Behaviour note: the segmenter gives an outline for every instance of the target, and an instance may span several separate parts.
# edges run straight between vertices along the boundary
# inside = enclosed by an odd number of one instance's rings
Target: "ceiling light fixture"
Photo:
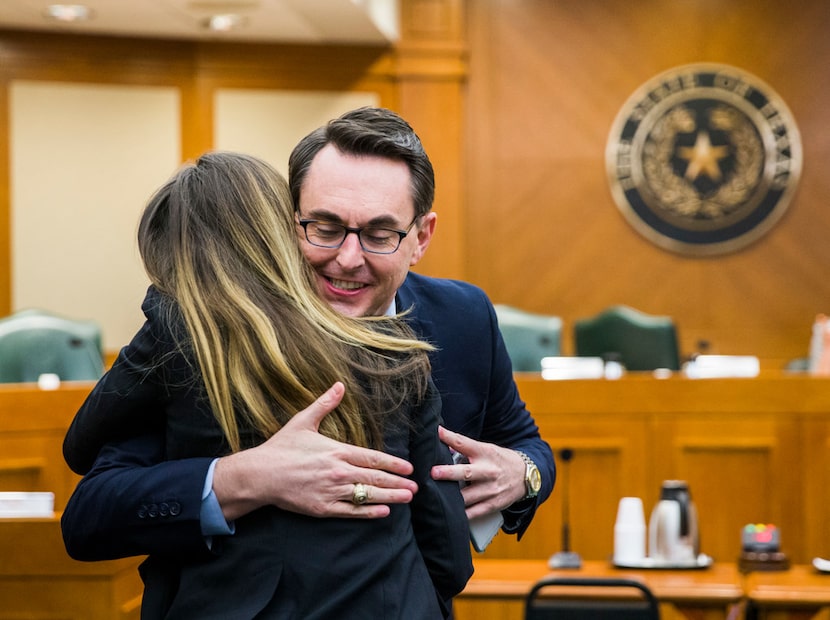
[[[238,14],[229,13],[225,14],[219,14],[211,16],[205,20],[205,26],[210,30],[216,32],[227,32],[244,26],[247,20],[244,16]]]
[[[92,18],[92,10],[87,6],[76,4],[54,4],[47,6],[45,12],[45,16],[50,19],[57,21],[69,23],[82,21],[86,21]]]

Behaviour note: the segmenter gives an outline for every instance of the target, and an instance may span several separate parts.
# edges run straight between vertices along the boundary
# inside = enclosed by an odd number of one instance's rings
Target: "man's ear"
[[[416,227],[417,239],[417,248],[413,253],[410,262],[410,266],[413,266],[420,261],[429,245],[435,229],[437,218],[437,214],[431,211],[421,217],[421,223]]]

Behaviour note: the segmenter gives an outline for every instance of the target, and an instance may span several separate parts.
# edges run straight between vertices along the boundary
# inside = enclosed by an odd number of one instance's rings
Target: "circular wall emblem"
[[[802,160],[800,137],[792,115],[782,100],[762,81],[733,67],[717,64],[695,64],[676,68],[654,78],[635,92],[619,112],[611,130],[606,152],[607,173],[616,204],[635,229],[661,248],[693,255],[723,254],[746,246],[768,231],[783,216],[798,182]]]

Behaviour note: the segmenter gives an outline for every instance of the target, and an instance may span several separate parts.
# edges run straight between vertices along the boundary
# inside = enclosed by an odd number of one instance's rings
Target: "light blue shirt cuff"
[[[225,519],[220,505],[212,488],[215,466],[219,458],[212,461],[207,472],[203,488],[200,514],[201,532],[206,537],[210,537],[220,535],[231,535],[235,533],[235,525],[233,522],[229,523]],[[210,540],[208,544],[210,547]]]

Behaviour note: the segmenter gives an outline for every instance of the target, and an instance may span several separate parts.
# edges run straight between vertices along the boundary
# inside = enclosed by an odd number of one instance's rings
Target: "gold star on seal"
[[[689,162],[685,175],[688,180],[695,181],[701,174],[705,174],[713,181],[719,181],[722,176],[718,161],[728,156],[728,146],[712,146],[708,132],[699,131],[694,146],[690,147],[678,147],[678,156]]]

